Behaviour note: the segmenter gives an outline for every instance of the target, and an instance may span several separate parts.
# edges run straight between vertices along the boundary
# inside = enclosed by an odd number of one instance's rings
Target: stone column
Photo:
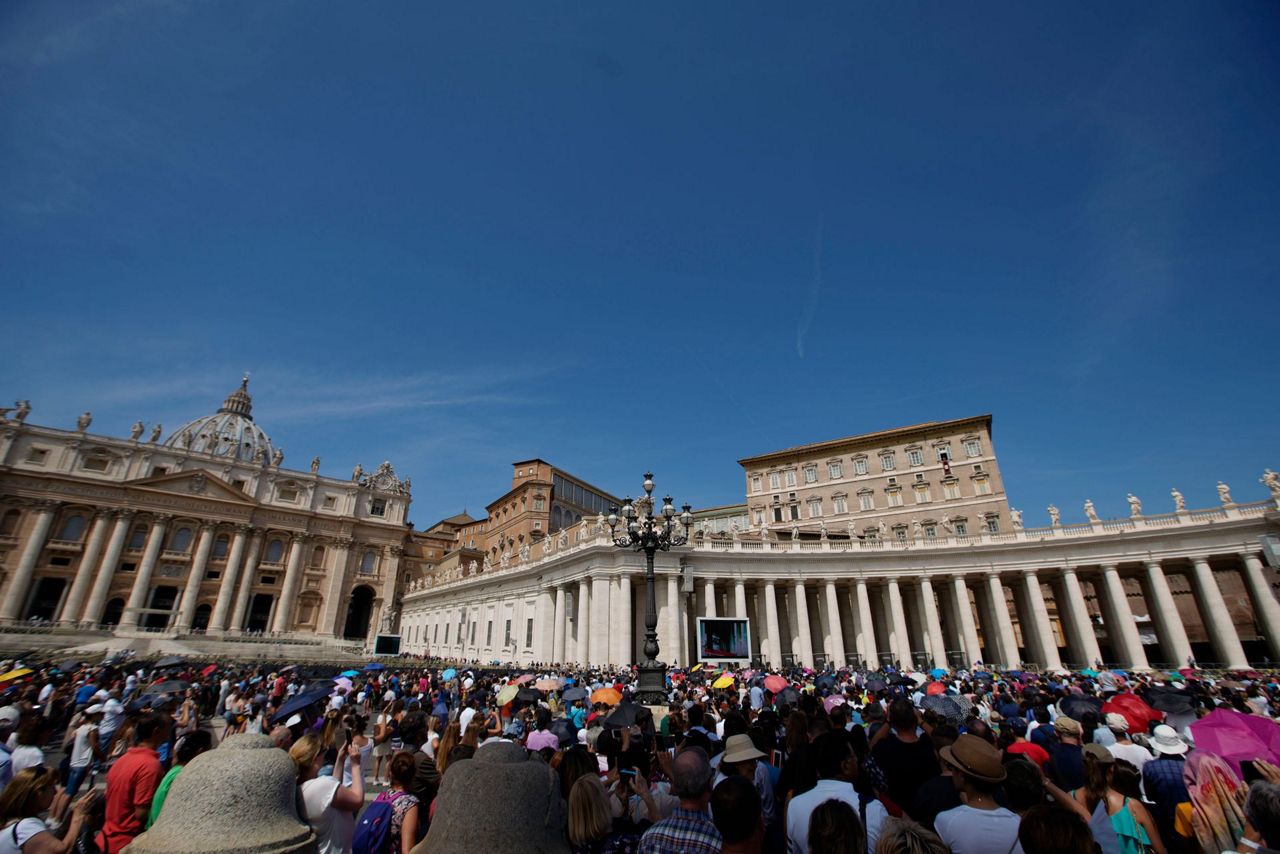
[[[1191,647],[1181,618],[1160,562],[1154,559],[1146,561],[1147,586],[1151,596],[1148,609],[1156,625],[1162,647],[1170,658],[1175,667],[1184,667],[1192,656]]]
[[[565,661],[565,641],[567,617],[566,612],[566,590],[561,584],[555,587],[552,645],[551,659],[553,663],[561,663]]]
[[[1247,669],[1248,663],[1236,630],[1207,558],[1194,558],[1192,578],[1200,607],[1215,653],[1228,669]]]
[[[734,581],[734,592],[735,614],[738,618],[749,620],[745,583],[741,578]]]
[[[294,534],[291,539],[291,544],[287,560],[286,572],[281,594],[276,610],[272,631],[277,634],[289,631],[298,592],[302,579],[302,556],[305,542],[310,538],[303,534]],[[391,607],[392,603],[383,598],[383,608]]]
[[[835,581],[828,578],[825,587],[825,597],[831,641],[827,652],[835,668],[839,668],[845,665],[845,649]]]
[[[1037,572],[1033,570],[1027,570],[1022,573],[1030,613],[1028,622],[1024,624],[1024,636],[1028,636],[1035,642],[1030,645],[1038,656],[1042,669],[1058,670],[1062,665]]]
[[[99,509],[95,514],[93,524],[70,590],[58,616],[57,623],[65,626],[77,624],[100,557],[113,512]]]
[[[625,572],[618,578],[618,587],[616,592],[615,619],[614,631],[616,631],[619,639],[618,664],[626,666],[634,662],[636,658],[633,625],[633,609],[631,576]]]
[[[108,593],[135,514],[132,509],[123,509],[118,512],[107,548],[93,581],[88,603],[81,617],[81,621],[90,624],[96,624],[101,621],[105,608]]]
[[[381,632],[394,635],[399,633],[400,620],[399,613],[399,573],[400,563],[403,556],[403,545],[394,543],[386,546],[386,556],[382,564],[383,576],[381,597],[383,605],[379,623],[372,627],[370,635],[371,639]],[[298,591],[294,590],[293,603],[296,603]],[[515,630],[513,612],[513,635]],[[291,603],[290,612],[294,609]]]
[[[59,502],[42,500],[34,503],[34,512],[35,520],[30,534],[25,543],[9,584],[0,603],[0,623],[13,622],[21,619],[31,582],[40,553],[43,549],[51,527],[60,506]]]
[[[262,530],[256,530],[248,546],[244,558],[240,581],[233,607],[228,619],[228,629],[236,631],[244,631],[247,620],[247,613],[263,547],[265,542],[266,532]]]
[[[902,666],[912,666],[912,657],[906,617],[898,579],[890,578],[887,584],[887,591],[892,631],[890,642],[894,656]]]
[[[576,630],[576,653],[575,657],[578,663],[585,665],[589,663],[589,636],[590,622],[589,599],[589,580],[584,578],[578,582],[577,607],[578,614]]]
[[[773,580],[766,580],[763,585],[762,594],[764,598],[768,645],[765,656],[772,667],[781,667],[781,640],[776,595]]]
[[[801,648],[797,651],[800,666],[812,668],[814,666],[812,637],[809,619],[808,606],[805,587],[803,581],[796,581],[794,585],[795,610],[798,626],[798,634]]]
[[[610,578],[597,574],[591,581],[591,615],[590,654],[589,663],[596,665],[610,665],[611,650],[609,642],[611,613],[610,612]]]
[[[983,655],[977,632],[974,609],[966,579],[962,576],[956,576],[953,582],[954,604],[960,626],[960,635],[965,659],[964,668],[972,668],[974,663],[983,659]]]
[[[1103,589],[1106,600],[1109,623],[1107,630],[1115,648],[1114,653],[1119,656],[1125,668],[1133,670],[1145,670],[1149,667],[1121,578],[1116,565],[1102,565]]]
[[[926,576],[922,576],[920,580],[919,589],[922,605],[922,618],[924,622],[926,641],[931,648],[928,653],[931,659],[933,667],[947,667],[946,656],[946,646],[934,591],[930,579]]]
[[[717,616],[715,580],[711,579],[705,580],[704,591],[704,617],[713,618]]]
[[[1064,594],[1064,600],[1060,605],[1060,610],[1065,611],[1068,624],[1071,628],[1073,652],[1082,656],[1084,667],[1093,667],[1101,658],[1100,650],[1093,624],[1089,617],[1087,604],[1079,578],[1074,567],[1065,567],[1062,571]]]
[[[659,658],[669,662],[680,658],[680,631],[683,624],[680,618],[680,577],[678,573],[673,573],[666,576],[667,588],[662,627],[659,637],[660,647]]]
[[[141,616],[139,610],[145,607],[147,596],[151,587],[151,581],[163,544],[168,522],[172,519],[172,515],[156,515],[149,533],[142,560],[139,566],[120,624],[121,628],[136,628],[139,624]]]
[[[227,627],[227,618],[238,576],[248,533],[251,529],[248,525],[237,525],[224,567],[223,574],[207,631],[211,633],[224,631]]]
[[[856,582],[856,589],[858,624],[858,630],[856,639],[859,655],[862,656],[864,665],[870,669],[877,669],[879,665],[879,654],[876,641],[869,594],[865,578],[858,578]]]
[[[351,549],[354,544],[353,540],[346,538],[339,538],[328,542],[332,556],[332,565],[329,569],[317,634],[326,637],[338,637],[345,627],[338,627],[339,618],[345,619],[347,599],[344,595]]]
[[[1017,667],[1020,657],[1003,587],[998,573],[991,572],[987,575],[987,579],[992,611],[995,623],[997,650],[1004,668]]]
[[[1273,660],[1280,660],[1280,605],[1273,594],[1264,574],[1262,558],[1256,553],[1246,553],[1241,555],[1243,563],[1242,575],[1252,601],[1256,615],[1264,633],[1268,649]]]
[[[196,545],[195,552],[181,600],[176,627],[179,631],[187,632],[191,630],[200,589],[205,573],[209,556],[214,542],[215,525],[211,523],[201,524],[199,537]]]

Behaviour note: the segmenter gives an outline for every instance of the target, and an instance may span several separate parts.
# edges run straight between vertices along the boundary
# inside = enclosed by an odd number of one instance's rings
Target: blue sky
[[[135,419],[172,426],[213,409],[248,369],[258,419],[298,467],[318,453],[328,475],[388,459],[415,483],[414,521],[420,525],[495,498],[509,485],[511,461],[540,455],[614,492],[634,491],[649,466],[661,489],[701,507],[742,500],[741,457],[798,443],[990,411],[1010,501],[1040,525],[1050,501],[1075,520],[1086,496],[1105,514],[1124,515],[1128,490],[1161,511],[1176,484],[1194,506],[1212,506],[1221,477],[1240,501],[1262,499],[1261,468],[1277,467],[1276,325],[1280,258],[1280,8],[1273,3],[1005,4],[550,3],[78,2],[11,0],[0,5],[0,273],[4,288],[0,400],[31,398],[34,422],[68,426],[87,408],[103,432],[123,434]]]

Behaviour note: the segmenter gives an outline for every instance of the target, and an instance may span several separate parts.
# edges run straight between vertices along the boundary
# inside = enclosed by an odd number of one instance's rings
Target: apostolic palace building
[[[246,379],[216,411],[170,432],[138,422],[127,439],[96,435],[88,412],[70,430],[28,424],[29,403],[0,414],[0,628],[133,638],[216,638],[230,646],[271,640],[372,649],[375,634],[399,634],[404,652],[465,660],[626,664],[639,659],[645,612],[644,555],[614,546],[604,519],[628,489],[608,491],[538,458],[515,462],[511,486],[476,518],[464,512],[419,531],[407,522],[411,486],[387,464],[340,479],[320,475],[318,457],[303,471],[283,467],[283,454],[254,419]],[[752,658],[774,664],[1002,664],[1052,668],[1100,663],[1135,668],[1197,664],[1235,667],[1280,660],[1280,608],[1271,537],[1280,534],[1280,475],[1263,472],[1266,501],[1236,503],[1227,484],[1218,484],[1219,505],[1189,510],[1175,488],[1158,512],[1130,494],[1128,518],[1100,519],[1087,501],[1077,522],[1050,506],[1048,527],[1028,527],[1008,502],[993,443],[991,416],[985,415],[818,442],[742,458],[744,503],[696,511],[689,544],[656,554],[656,602],[661,659],[686,665],[697,654],[695,617],[738,617],[749,621]]]

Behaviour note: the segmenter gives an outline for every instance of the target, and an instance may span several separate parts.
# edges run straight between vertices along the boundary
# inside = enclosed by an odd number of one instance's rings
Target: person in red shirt
[[[164,773],[156,751],[169,738],[172,721],[164,715],[152,713],[142,717],[135,726],[135,745],[116,761],[107,776],[103,852],[107,854],[117,854],[143,831],[150,812],[152,800]]]
[[[1014,741],[1006,749],[1007,753],[1024,756],[1036,764],[1042,771],[1050,758],[1048,753],[1040,746],[1027,740],[1026,735],[1028,727],[1027,719],[1019,716],[1008,719],[1002,726],[1006,727],[1014,737]]]

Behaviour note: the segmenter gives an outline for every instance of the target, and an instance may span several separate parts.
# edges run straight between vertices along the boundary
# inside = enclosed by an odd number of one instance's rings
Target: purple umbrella
[[[1228,709],[1217,709],[1190,726],[1197,750],[1216,755],[1228,763],[1238,778],[1243,779],[1240,762],[1244,760],[1263,759],[1273,764],[1280,764],[1280,725],[1255,715],[1248,715]]]

